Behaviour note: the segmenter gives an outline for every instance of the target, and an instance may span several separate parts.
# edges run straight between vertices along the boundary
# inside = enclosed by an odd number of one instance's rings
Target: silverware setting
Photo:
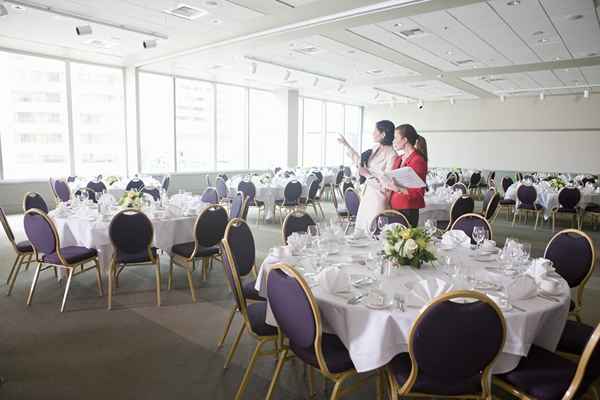
[[[560,302],[560,300],[554,297],[544,294],[538,293],[537,297],[550,301],[558,303]]]
[[[348,304],[353,305],[360,303],[367,295],[367,293],[362,293],[364,294],[361,294],[349,299],[347,302]]]

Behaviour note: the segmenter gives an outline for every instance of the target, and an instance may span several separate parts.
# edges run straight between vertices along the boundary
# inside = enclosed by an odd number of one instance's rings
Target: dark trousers
[[[418,226],[419,216],[419,209],[402,209],[397,211],[401,212],[404,215],[413,228]]]

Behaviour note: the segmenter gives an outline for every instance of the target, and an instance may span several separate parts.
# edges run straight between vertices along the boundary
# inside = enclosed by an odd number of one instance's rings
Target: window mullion
[[[72,93],[71,66],[71,63],[67,61],[65,64],[65,70],[67,102],[67,111],[68,133],[68,142],[69,168],[70,172],[69,174],[73,176],[76,175],[75,166],[74,132],[73,128],[74,120],[72,106],[73,108]]]
[[[172,77],[173,102],[173,146],[174,152],[173,156],[174,164],[174,172],[176,173],[178,170],[177,144],[177,103],[176,82],[176,78]]]

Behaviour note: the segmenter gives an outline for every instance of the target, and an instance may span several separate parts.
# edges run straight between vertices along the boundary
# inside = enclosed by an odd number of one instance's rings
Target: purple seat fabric
[[[576,188],[563,188],[559,193],[558,198],[559,206],[556,211],[560,213],[577,213],[578,211],[577,206],[581,198],[581,192]]]
[[[46,213],[48,213],[48,208],[47,204],[41,195],[37,193],[33,192],[34,193],[28,193],[25,198],[24,203],[24,211],[31,210],[29,209],[35,208],[41,210]]]
[[[481,392],[481,379],[478,375],[463,380],[449,381],[439,381],[423,373],[419,373],[412,391],[422,393],[434,393],[437,395],[449,395],[472,394]],[[408,353],[401,353],[393,358],[389,365],[399,385],[403,385],[409,377],[411,370],[411,361]]]
[[[65,202],[70,200],[71,194],[70,189],[67,183],[62,180],[58,180],[54,181],[54,190],[61,202]]]
[[[118,263],[132,263],[153,262],[149,259],[148,250],[153,240],[153,229],[152,224],[146,215],[138,211],[129,210],[118,214],[114,217],[109,227],[109,236],[115,249],[115,257]],[[151,249],[151,252],[155,258],[156,253],[156,249]]]
[[[96,192],[89,188],[85,187],[79,189],[75,192],[75,196],[77,197],[81,196],[83,192],[87,193],[88,199],[90,199],[92,202],[97,203],[96,196]]]
[[[244,195],[242,192],[238,192],[233,198],[231,202],[231,204],[229,216],[230,219],[239,218],[243,218],[244,208],[243,210],[244,204]]]
[[[252,331],[256,334],[260,336],[272,336],[277,335],[277,329],[270,325],[266,324],[265,320],[266,318],[266,310],[267,306],[266,302],[259,302],[255,303],[249,304],[248,303],[247,308],[248,319],[250,323]]]
[[[311,216],[306,213],[302,212],[297,214],[295,213],[289,214],[286,218],[284,222],[283,231],[284,239],[286,243],[289,236],[293,233],[305,233],[308,231],[308,227],[315,224],[315,223]]]
[[[354,365],[346,348],[337,335],[324,333],[322,336],[321,345],[324,358],[328,368],[333,373],[340,373],[354,368]],[[290,341],[290,349],[301,359],[308,364],[314,367],[319,368],[314,347],[315,346],[303,347],[298,346],[296,343]]]
[[[493,217],[496,212],[498,205],[500,201],[500,196],[494,191],[492,192],[494,192],[492,197],[488,205],[487,210],[487,211],[484,216],[487,220],[489,220]]]
[[[254,204],[255,200],[256,192],[256,188],[253,182],[249,181],[246,181],[242,180],[238,185],[238,191],[240,191],[245,194],[248,200],[247,200],[249,204]]]
[[[214,188],[210,187],[204,191],[204,192],[201,197],[201,201],[205,203],[213,204],[217,204],[219,201],[219,197],[217,192]]]
[[[483,217],[473,215],[471,216],[467,216],[456,221],[451,228],[452,229],[461,230],[467,234],[471,239],[471,244],[477,244],[473,237],[473,231],[475,226],[482,226],[486,233],[486,239],[491,240],[492,233],[489,229],[488,225]]]
[[[498,202],[502,205],[515,205],[516,203],[516,201],[511,199],[502,199]]]
[[[256,261],[255,243],[251,229],[245,222],[241,222],[238,224],[231,224],[228,231],[227,240],[233,260],[239,276],[243,277],[248,275],[252,270]]]
[[[517,197],[520,203],[517,208],[521,209],[532,210],[537,211],[543,208],[540,204],[536,203],[537,199],[537,191],[534,186],[526,185],[520,185],[517,191]]]
[[[354,190],[345,190],[344,193],[344,199],[347,211],[350,217],[355,218],[357,215],[360,204],[360,199]]]
[[[461,216],[465,214],[472,213],[474,209],[475,204],[474,199],[469,196],[462,196],[456,200],[452,206],[450,214],[451,221],[455,221]]]
[[[85,186],[88,188],[92,190],[97,193],[101,193],[107,190],[107,189],[106,185],[102,182],[101,181],[93,182],[95,181],[91,181]]]
[[[386,225],[393,224],[397,223],[402,225],[407,228],[410,227],[410,223],[409,223],[404,215],[399,215],[395,213],[387,213],[383,212],[376,216],[371,222],[369,227],[369,231],[376,235],[380,235],[379,222],[380,218],[387,218]]]
[[[126,189],[128,191],[133,190],[137,191],[141,191],[144,187],[145,186],[143,181],[139,179],[133,179],[127,184]]]
[[[228,197],[228,192],[227,187],[225,181],[222,177],[217,177],[215,184],[216,190],[219,198],[223,199]]]
[[[249,300],[260,301],[264,301],[265,299],[264,297],[260,296],[259,292],[255,289],[256,280],[251,280],[247,281],[242,284],[242,291],[245,299]]]
[[[188,242],[174,245],[171,250],[174,254],[187,258],[195,257],[208,257],[219,253],[219,249],[218,246],[205,247],[199,246],[199,247],[194,255],[195,242]]]
[[[84,260],[92,258],[97,256],[97,250],[79,246],[68,246],[60,248],[60,253],[68,264],[75,264]],[[42,258],[43,261],[50,264],[62,264],[56,252],[54,252],[49,254],[45,254]]]
[[[503,177],[501,182],[504,194],[506,192],[510,186],[514,183],[513,179],[509,177]]]
[[[485,214],[485,212],[493,197],[495,193],[495,190],[491,190],[491,189],[485,192],[482,203],[482,210]]]
[[[555,236],[546,249],[544,257],[552,261],[557,273],[566,280],[570,287],[574,287],[578,286],[588,274],[593,255],[593,251],[588,240],[584,236],[570,232],[561,232]]]
[[[164,177],[161,184],[162,189],[166,190],[167,192],[170,185],[170,175],[169,177],[168,175]]]
[[[470,189],[479,187],[479,185],[481,181],[481,172],[475,172],[471,175],[470,179],[469,186]]]
[[[28,240],[24,241],[21,241],[17,243],[16,244],[17,250],[24,253],[32,252],[33,250],[33,248],[31,244]]]
[[[53,254],[56,250],[58,240],[55,236],[54,231],[48,221],[36,211],[24,214],[24,229],[29,240],[32,245],[39,254]]]
[[[294,180],[287,183],[284,189],[284,200],[277,200],[275,203],[282,206],[294,206],[298,205],[302,192],[302,184],[298,181]]]
[[[130,264],[153,262],[153,261],[149,256],[147,249],[138,252],[132,253],[128,253],[121,251],[117,251],[115,258],[118,264],[125,264],[132,263]],[[153,247],[152,246],[151,251],[152,257],[155,259],[157,256],[157,248]]]
[[[557,351],[580,355],[582,354],[586,345],[594,330],[594,328],[588,325],[572,320],[567,320],[566,324],[557,347]]]

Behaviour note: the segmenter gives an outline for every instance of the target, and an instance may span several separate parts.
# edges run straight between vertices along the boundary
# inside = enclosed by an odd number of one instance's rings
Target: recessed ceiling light
[[[11,4],[11,7],[15,10],[22,11],[26,10],[26,7],[22,5],[18,4]]]
[[[396,27],[401,27],[404,25],[401,23],[394,23],[393,26]]]
[[[222,23],[223,21],[219,19],[215,18],[216,19],[212,19],[210,22],[213,24],[217,25]]]
[[[207,0],[206,2],[205,0],[205,5],[211,7],[215,7],[219,6],[219,2],[214,0]]]
[[[517,6],[521,4],[521,1],[519,0],[512,0],[505,3],[509,6]]]
[[[584,18],[585,17],[581,14],[575,14],[567,17],[568,20],[573,21],[579,20]]]
[[[536,31],[531,35],[536,36],[543,35],[544,33],[544,31],[539,30],[537,31]]]
[[[96,39],[92,39],[87,41],[84,43],[92,47],[104,49],[109,49],[114,47],[117,46],[117,43]]]
[[[149,40],[145,40],[142,42],[143,48],[147,49],[149,48],[153,48],[157,47],[157,40],[153,39]]]
[[[542,39],[538,39],[537,42],[540,43],[544,43],[548,42],[548,39],[546,38],[540,38]]]

